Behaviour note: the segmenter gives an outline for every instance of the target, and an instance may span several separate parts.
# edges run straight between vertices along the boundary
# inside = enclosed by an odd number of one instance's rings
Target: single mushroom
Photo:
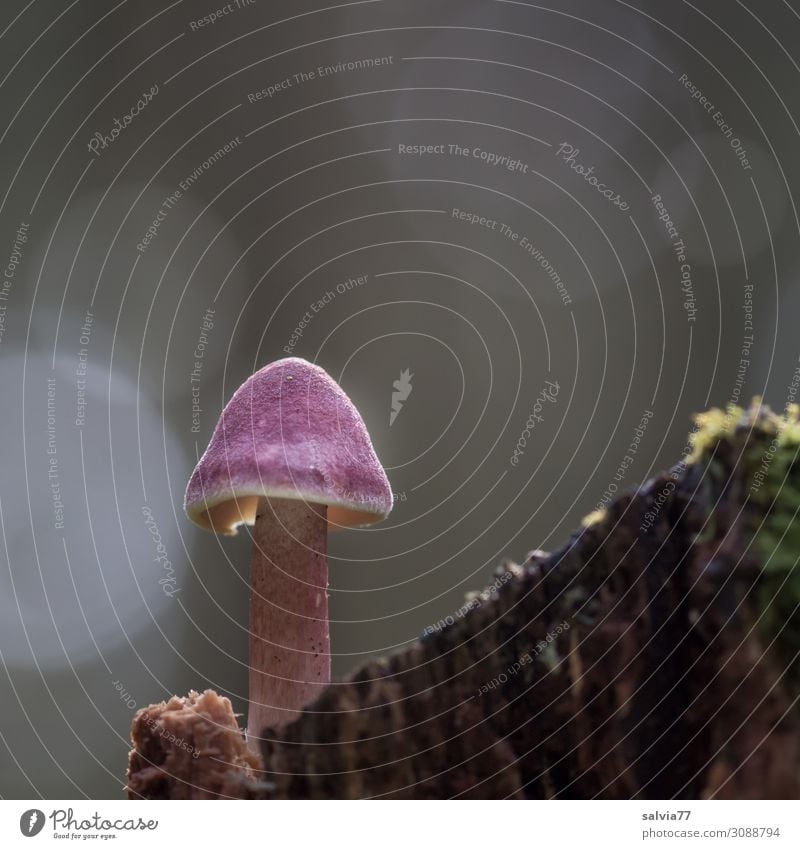
[[[323,369],[297,357],[274,362],[254,374],[238,389],[224,409],[208,447],[193,472],[186,491],[185,510],[191,521],[222,534],[236,534],[240,524],[253,525],[251,571],[248,742],[255,749],[264,728],[285,726],[330,682],[327,531],[370,524],[385,518],[392,509],[392,493],[387,477],[376,455],[363,420],[347,395]]]

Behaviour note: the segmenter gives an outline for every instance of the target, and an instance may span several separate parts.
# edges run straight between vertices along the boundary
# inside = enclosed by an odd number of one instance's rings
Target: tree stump
[[[800,794],[800,723],[798,696],[800,523],[794,522],[800,503],[800,427],[795,407],[779,418],[758,404],[750,409],[713,410],[697,417],[693,455],[591,518],[557,552],[533,552],[525,563],[501,565],[494,584],[470,602],[454,622],[395,655],[367,663],[344,682],[330,685],[298,719],[278,732],[265,731],[262,772],[229,762],[238,779],[209,789],[200,764],[189,775],[169,770],[170,744],[162,738],[156,752],[133,751],[128,785],[131,798],[185,798],[192,795],[273,798],[797,798]],[[134,719],[134,741],[146,714],[147,708]],[[160,780],[137,781],[145,767]]]

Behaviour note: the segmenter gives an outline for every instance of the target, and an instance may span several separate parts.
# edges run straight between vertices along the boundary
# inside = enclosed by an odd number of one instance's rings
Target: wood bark
[[[247,794],[264,798],[766,798],[799,796],[800,722],[797,701],[797,605],[788,605],[777,637],[761,628],[763,567],[751,541],[757,517],[733,445],[723,443],[715,455],[713,474],[705,465],[680,466],[612,504],[602,519],[574,534],[558,552],[533,552],[522,565],[502,565],[495,583],[447,626],[397,654],[365,664],[347,681],[330,685],[293,723],[279,730],[265,730],[262,751],[265,773],[253,777]]]

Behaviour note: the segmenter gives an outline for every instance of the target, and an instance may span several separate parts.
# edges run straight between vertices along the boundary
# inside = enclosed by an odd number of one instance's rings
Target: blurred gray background
[[[800,6],[796,1],[671,3],[556,0],[550,3],[393,0],[341,3],[204,2],[5,0],[1,15],[0,399],[0,796],[120,798],[133,709],[189,690],[213,687],[246,711],[249,537],[217,538],[187,522],[182,491],[227,398],[255,368],[289,353],[319,362],[361,409],[398,500],[383,524],[331,538],[331,602],[334,674],[344,676],[366,658],[403,647],[486,584],[499,560],[558,545],[599,502],[680,459],[693,411],[758,395],[782,409],[797,361],[798,130]],[[410,371],[412,390],[391,426],[392,383]],[[159,553],[143,510],[150,511],[164,549]],[[559,394],[537,402],[549,380]],[[644,417],[636,454],[628,450]]]

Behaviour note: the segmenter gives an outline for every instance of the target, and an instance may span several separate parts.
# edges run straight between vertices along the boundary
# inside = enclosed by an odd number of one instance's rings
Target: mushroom
[[[392,493],[387,477],[376,455],[363,420],[347,395],[323,369],[297,357],[274,362],[255,373],[238,389],[224,409],[207,448],[193,472],[186,491],[185,510],[189,518],[202,527],[223,534],[236,534],[241,524],[253,525],[252,538],[249,656],[249,683],[248,744],[255,749],[265,728],[279,728],[292,720],[330,681],[327,536],[330,530],[371,524],[386,517],[392,509]]]

